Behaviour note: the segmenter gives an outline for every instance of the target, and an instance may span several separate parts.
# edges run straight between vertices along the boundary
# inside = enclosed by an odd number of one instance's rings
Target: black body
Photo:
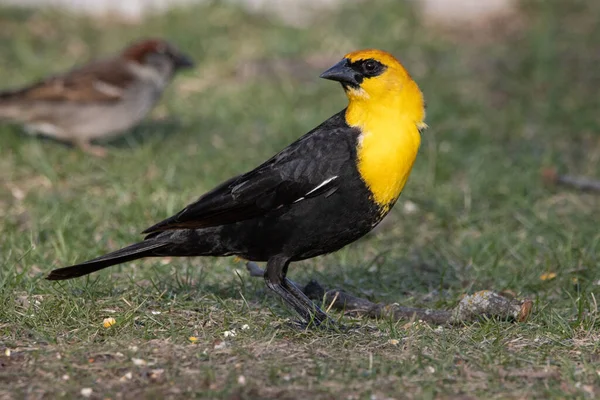
[[[47,279],[60,280],[81,276],[112,265],[144,257],[177,256],[223,256],[236,255],[248,260],[267,261],[266,281],[268,286],[279,294],[304,318],[319,323],[327,319],[327,315],[313,305],[285,276],[289,262],[310,258],[335,251],[365,235],[382,219],[383,211],[373,202],[371,194],[358,172],[356,149],[360,131],[346,125],[344,109],[252,171],[229,180],[204,195],[176,215],[153,226],[143,233],[148,233],[144,241],[84,263],[52,271]]]

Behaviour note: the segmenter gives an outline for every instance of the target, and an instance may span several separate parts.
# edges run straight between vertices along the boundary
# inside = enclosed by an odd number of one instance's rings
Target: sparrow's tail
[[[28,88],[22,88],[18,89],[11,89],[0,91],[0,104],[8,103],[12,103],[11,104],[20,100],[26,92]]]
[[[18,100],[17,91],[4,91],[0,93],[0,119],[4,120],[8,120],[17,119],[21,113],[21,107],[19,107]]]
[[[12,100],[18,92],[19,91],[11,90],[7,90],[3,91],[0,91],[0,102],[10,100]]]
[[[51,280],[64,280],[79,277],[121,263],[134,260],[145,257],[158,256],[156,251],[171,244],[166,241],[161,241],[154,239],[148,239],[143,241],[86,262],[79,264],[54,270],[45,278]]]

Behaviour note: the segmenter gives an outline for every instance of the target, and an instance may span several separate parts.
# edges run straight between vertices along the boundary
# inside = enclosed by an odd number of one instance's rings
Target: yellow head
[[[393,108],[415,123],[419,129],[424,128],[425,107],[423,97],[420,89],[400,62],[391,54],[381,50],[367,49],[349,53],[338,63],[323,73],[320,77],[331,80],[338,81],[342,84],[350,103],[350,107],[358,106],[365,110],[379,107]]]

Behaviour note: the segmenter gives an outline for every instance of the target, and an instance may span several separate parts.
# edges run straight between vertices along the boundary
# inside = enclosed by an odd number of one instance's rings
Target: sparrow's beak
[[[321,74],[320,77],[326,79],[340,82],[342,85],[346,85],[354,87],[358,87],[361,83],[357,80],[360,79],[360,75],[354,70],[350,66],[350,61],[347,59],[342,59],[342,60]]]
[[[174,54],[173,59],[176,68],[181,69],[194,67],[195,64],[193,60],[188,56],[182,53],[179,53],[175,55]]]

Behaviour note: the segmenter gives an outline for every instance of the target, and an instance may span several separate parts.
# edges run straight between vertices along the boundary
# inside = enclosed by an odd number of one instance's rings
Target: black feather
[[[174,229],[196,229],[229,224],[261,216],[273,210],[293,203],[304,196],[324,181],[331,178],[346,164],[353,163],[353,147],[359,132],[347,126],[344,119],[345,109],[316,128],[252,171],[230,179],[204,195],[175,215],[148,228],[141,233],[159,232]]]
[[[46,279],[51,280],[62,280],[69,279],[89,274],[96,271],[121,263],[145,257],[152,256],[155,250],[166,246],[169,243],[149,240],[134,244],[124,248],[89,261],[79,264],[54,270],[48,275]]]

